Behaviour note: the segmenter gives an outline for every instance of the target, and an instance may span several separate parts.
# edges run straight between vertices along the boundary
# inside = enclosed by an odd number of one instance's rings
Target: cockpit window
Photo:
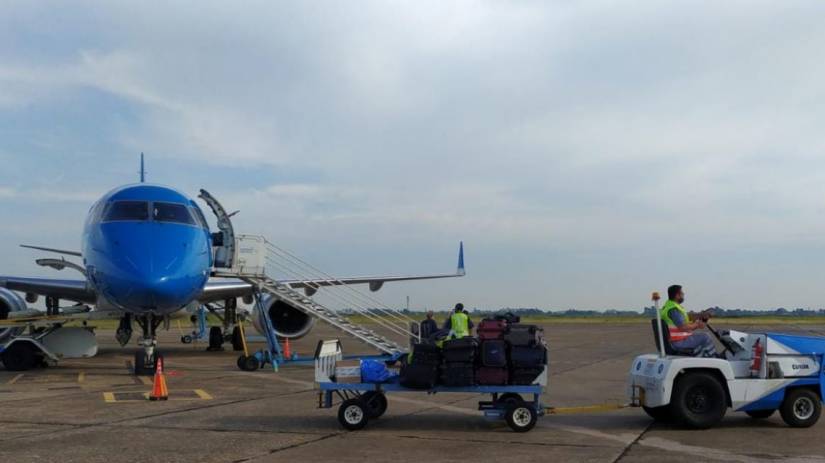
[[[191,208],[191,210],[194,216],[196,221],[200,227],[208,230],[208,224],[200,209],[193,205]]]
[[[103,220],[104,222],[115,221],[143,221],[148,220],[148,203],[140,201],[115,201],[108,206],[104,214]]]
[[[195,225],[195,221],[187,207],[182,204],[171,203],[155,202],[153,205],[153,220],[161,222],[168,222],[181,223]]]

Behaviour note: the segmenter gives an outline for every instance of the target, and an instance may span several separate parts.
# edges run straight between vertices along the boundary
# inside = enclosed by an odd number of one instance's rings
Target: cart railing
[[[332,378],[334,374],[336,362],[343,360],[343,352],[340,340],[321,340],[318,344],[315,355],[315,382],[320,384],[332,382]]]

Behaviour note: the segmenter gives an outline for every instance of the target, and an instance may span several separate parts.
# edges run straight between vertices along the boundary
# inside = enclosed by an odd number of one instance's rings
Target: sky
[[[454,272],[459,240],[466,242],[466,278],[388,285],[376,295],[387,304],[443,309],[461,300],[469,307],[537,307],[545,309],[639,309],[649,302],[649,293],[679,282],[685,286],[688,307],[825,308],[825,74],[823,2],[516,1],[112,2],[40,2],[5,0],[0,11],[0,274],[73,277],[34,265],[38,253],[17,247],[20,242],[79,250],[82,223],[92,202],[113,187],[137,181],[139,153],[146,152],[148,181],[174,186],[193,196],[206,187],[230,210],[240,209],[234,225],[242,233],[261,234],[335,276]]]

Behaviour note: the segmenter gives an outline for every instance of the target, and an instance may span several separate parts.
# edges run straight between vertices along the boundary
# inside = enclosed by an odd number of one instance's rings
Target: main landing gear
[[[229,298],[224,301],[224,315],[222,319],[223,325],[222,327],[215,326],[210,328],[209,335],[209,342],[208,351],[222,351],[224,342],[231,342],[234,351],[243,351],[243,345],[242,335],[240,329],[237,325],[239,321],[237,314],[237,298]]]

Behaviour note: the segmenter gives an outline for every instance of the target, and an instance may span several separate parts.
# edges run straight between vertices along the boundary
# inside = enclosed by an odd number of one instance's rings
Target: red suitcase
[[[479,367],[476,372],[476,382],[480,385],[504,385],[508,383],[509,377],[509,372],[507,368],[483,367]]]
[[[477,335],[480,340],[489,340],[487,339],[498,340],[503,339],[505,334],[507,331],[507,322],[503,320],[495,320],[485,319],[480,322],[477,328]]]

